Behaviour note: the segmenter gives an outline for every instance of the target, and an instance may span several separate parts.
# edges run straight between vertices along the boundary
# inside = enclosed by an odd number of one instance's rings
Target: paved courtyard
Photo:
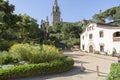
[[[109,70],[111,63],[117,62],[117,58],[115,57],[106,56],[100,55],[96,55],[88,53],[84,53],[79,51],[75,51],[73,52],[65,52],[62,54],[69,56],[73,58],[75,62],[74,68],[71,70],[67,72],[56,74],[45,75],[43,76],[34,77],[19,79],[15,79],[18,80],[105,80],[107,75],[108,75],[109,71]],[[81,62],[86,69],[85,72],[80,72],[80,70]],[[97,74],[96,70],[97,70],[96,66],[99,66],[99,76],[97,76]]]

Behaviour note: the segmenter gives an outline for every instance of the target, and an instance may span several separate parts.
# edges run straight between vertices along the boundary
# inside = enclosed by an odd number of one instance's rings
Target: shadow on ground
[[[82,54],[77,54],[75,53],[71,54],[67,53],[63,55],[65,55],[73,58],[79,58],[81,56],[85,56]]]
[[[89,64],[89,62],[81,61],[77,60],[73,60],[76,62],[74,63],[81,64]]]

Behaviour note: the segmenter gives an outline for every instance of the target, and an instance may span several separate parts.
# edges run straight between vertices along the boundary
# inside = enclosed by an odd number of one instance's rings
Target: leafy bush
[[[100,54],[100,52],[98,51],[94,51],[94,54]]]
[[[18,42],[14,41],[10,41],[4,40],[0,40],[0,51],[9,50],[9,48],[14,44]]]
[[[78,45],[79,43],[79,39],[73,38],[71,38],[67,40],[63,40],[62,42],[69,46]]]
[[[0,69],[0,80],[6,80],[12,78],[16,78],[29,76],[40,75],[52,73],[55,73],[62,72],[70,70],[73,66],[74,62],[72,58],[66,57],[62,57],[60,58],[58,59],[60,60],[56,60],[49,63],[44,63],[36,64],[22,65],[9,68],[5,69]]]
[[[112,55],[112,56],[116,56],[114,55],[118,53],[117,52],[115,48],[113,48]]]
[[[58,49],[57,48],[53,46],[43,45],[42,46],[36,45],[22,44],[17,44],[13,45],[10,49],[9,52],[16,53],[18,56],[18,60],[21,61],[29,61],[31,63],[36,63],[49,62],[57,59],[60,55],[59,53],[60,53]]]
[[[118,63],[113,63],[112,65],[111,63],[110,71],[109,76],[108,74],[107,80],[120,80],[120,64]]]
[[[18,57],[20,61],[25,61],[23,60],[28,61],[29,60],[28,57],[31,53],[32,55],[32,50],[34,50],[34,48],[28,44],[17,44],[13,45],[10,49],[9,52],[16,53],[16,54]]]
[[[14,56],[8,52],[6,51],[2,51],[4,52],[0,52],[0,65],[5,64],[11,63],[14,62]]]
[[[43,43],[49,45],[54,45],[54,41],[48,40],[44,40]]]

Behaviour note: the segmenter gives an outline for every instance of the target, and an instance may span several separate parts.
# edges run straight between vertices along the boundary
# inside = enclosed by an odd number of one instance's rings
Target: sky
[[[120,4],[120,0],[58,0],[58,4],[61,12],[61,19],[62,17],[63,21],[68,22],[73,22],[80,21],[84,19],[92,19],[92,16],[95,14],[99,13],[100,10],[105,11],[105,10],[115,6],[119,6]],[[53,3],[54,5],[54,0],[9,0],[10,4],[16,5],[15,6],[15,11],[13,11],[17,14],[26,14],[33,18],[35,18],[38,22],[39,25],[41,21],[41,19],[46,19],[46,15],[47,16],[49,17],[49,21],[51,21],[50,19]]]

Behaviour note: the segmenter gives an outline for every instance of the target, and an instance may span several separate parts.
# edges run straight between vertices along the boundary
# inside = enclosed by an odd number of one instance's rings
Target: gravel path
[[[43,75],[45,76],[32,77],[28,78],[16,79],[17,80],[105,80],[107,75],[108,75],[109,71],[109,70],[111,63],[117,62],[117,58],[115,57],[106,56],[100,55],[96,55],[88,53],[84,53],[79,51],[76,51],[72,52],[64,52],[63,54],[71,57],[75,60],[75,64],[73,69],[67,72],[57,74]],[[80,72],[80,70],[81,62],[86,69],[85,72]],[[99,66],[99,72],[100,70],[99,76],[97,76],[96,67],[97,66]]]

